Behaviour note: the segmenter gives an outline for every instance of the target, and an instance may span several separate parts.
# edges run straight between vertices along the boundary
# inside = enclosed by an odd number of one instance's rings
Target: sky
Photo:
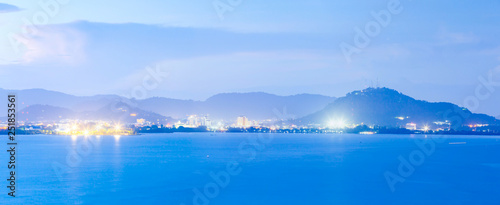
[[[395,89],[415,98],[433,102],[444,101],[454,103],[478,112],[500,117],[500,26],[500,1],[478,1],[382,0],[335,1],[331,0],[290,1],[240,0],[191,0],[99,1],[51,0],[29,1],[0,1],[0,89],[21,89],[40,88],[78,95],[115,94],[140,98],[158,96],[182,99],[203,100],[217,93],[232,92],[265,92],[281,95],[308,93],[340,97],[351,91],[373,86],[383,86]]]

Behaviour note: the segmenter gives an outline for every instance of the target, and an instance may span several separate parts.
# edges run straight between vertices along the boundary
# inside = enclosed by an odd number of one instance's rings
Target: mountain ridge
[[[333,120],[342,120],[346,123],[388,126],[403,126],[409,123],[416,123],[420,125],[426,125],[447,120],[454,116],[442,117],[448,112],[461,114],[462,124],[498,124],[499,120],[494,117],[484,114],[473,113],[466,109],[448,102],[430,102],[413,98],[396,90],[387,88],[369,88],[350,92],[343,97],[337,98],[313,94],[302,94],[283,96],[261,92],[237,93],[238,92],[216,94],[203,101],[183,100],[161,97],[153,97],[145,99],[130,99],[116,95],[76,96],[55,91],[50,91],[42,89],[33,89],[14,91],[0,89],[0,94],[6,94],[11,92],[18,93],[20,107],[17,109],[23,111],[27,106],[42,105],[53,107],[43,107],[54,111],[54,116],[67,116],[71,114],[86,119],[93,115],[108,119],[116,114],[114,110],[121,106],[153,121],[164,120],[171,122],[175,119],[184,119],[189,115],[208,115],[212,120],[233,121],[239,116],[246,116],[251,120],[257,120],[276,119],[275,111],[286,110],[287,118],[297,124],[318,124],[327,125]],[[34,110],[36,106],[31,108],[29,112],[43,114]],[[135,121],[129,117],[125,117],[126,121]],[[43,115],[35,118],[43,120]]]
[[[301,117],[321,109],[329,103],[335,100],[335,98],[321,95],[311,94],[300,94],[288,96],[283,96],[262,92],[236,93],[221,93],[212,96],[203,101],[185,100],[162,97],[154,97],[143,99],[129,99],[121,96],[113,95],[77,96],[60,92],[42,89],[10,90],[0,89],[0,94],[17,93],[18,99],[18,110],[24,109],[30,105],[44,105],[58,107],[71,110],[77,113],[81,113],[85,112],[89,113],[94,112],[112,103],[124,103],[133,108],[138,108],[144,111],[156,113],[162,116],[182,119],[189,115],[209,115],[211,119],[220,120],[234,120],[239,116],[246,116],[250,119],[255,120],[274,119],[276,117],[273,111],[275,109],[281,110],[286,108],[297,117]]]

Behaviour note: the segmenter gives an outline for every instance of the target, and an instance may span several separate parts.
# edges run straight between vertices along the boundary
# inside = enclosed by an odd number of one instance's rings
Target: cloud
[[[85,35],[81,32],[73,28],[61,26],[45,26],[43,27],[38,27],[36,34],[32,35],[17,36],[17,40],[25,47],[21,57],[21,62],[25,64],[44,63],[60,63],[73,65],[82,62],[85,57],[84,47],[85,45]]]
[[[480,39],[478,37],[471,33],[453,32],[451,32],[445,29],[441,29],[438,34],[438,37],[442,44],[448,45],[451,44],[464,44],[475,43],[479,42]]]
[[[16,12],[22,10],[18,7],[13,5],[8,4],[0,3],[0,13]]]

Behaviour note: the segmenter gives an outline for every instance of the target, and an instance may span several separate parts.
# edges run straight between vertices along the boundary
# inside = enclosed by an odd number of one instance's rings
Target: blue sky
[[[147,92],[147,96],[158,96],[202,100],[216,93],[261,91],[282,95],[314,93],[332,96],[341,96],[350,91],[377,84],[395,89],[416,98],[432,101],[448,101],[464,106],[464,100],[475,95],[475,90],[480,84],[479,77],[491,75],[500,82],[500,1],[463,2],[449,1],[399,1],[400,14],[392,14],[389,23],[369,39],[370,43],[347,60],[340,47],[342,42],[354,45],[355,27],[363,30],[374,18],[371,13],[385,11],[392,0],[378,1],[333,1],[329,0],[287,1],[242,0],[239,5],[230,5],[227,0],[155,1],[105,1],[43,0],[42,2],[57,2],[58,8],[51,6],[48,13],[38,1],[0,1],[0,87],[7,89],[41,88],[79,95],[110,94],[128,95],[149,74],[145,68],[159,66],[169,74],[158,86]],[[499,116],[500,87],[494,87],[491,96],[483,100],[476,111]],[[230,7],[221,20],[213,2]],[[23,35],[23,31],[31,28],[36,28],[37,34]],[[29,26],[33,19],[42,23]],[[11,36],[22,36],[15,40],[15,47]]]

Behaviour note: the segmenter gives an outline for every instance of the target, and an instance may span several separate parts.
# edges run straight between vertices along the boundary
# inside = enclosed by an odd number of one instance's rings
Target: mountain
[[[220,120],[233,121],[239,116],[245,115],[251,120],[258,120],[273,119],[277,117],[275,112],[284,113],[285,110],[288,117],[302,117],[320,110],[335,100],[335,98],[320,95],[304,94],[289,96],[281,96],[259,92],[251,93],[230,93],[218,94],[211,97],[204,101],[183,100],[160,97],[154,97],[140,100],[134,99],[129,99],[116,95],[76,96],[58,92],[39,89],[17,90],[8,90],[0,89],[0,95],[5,96],[10,93],[15,93],[17,97],[17,108],[20,110],[30,107],[29,112],[34,114],[28,119],[42,119],[53,120],[64,116],[75,115],[82,119],[88,119],[91,115],[98,116],[107,119],[111,117],[117,117],[115,112],[108,112],[110,105],[115,105],[119,103],[143,114],[143,116],[155,120],[170,117],[177,119],[183,119],[190,115],[207,115],[214,120]],[[50,112],[42,112],[43,109],[50,110]]]
[[[113,102],[101,108],[96,111],[93,111],[81,113],[78,119],[91,119],[93,120],[100,119],[98,120],[116,121],[132,123],[136,122],[137,119],[144,119],[151,122],[157,122],[163,124],[171,123],[172,125],[174,122],[173,118],[163,116],[159,114],[153,112],[145,111],[136,107],[130,106],[129,104],[122,102]]]
[[[18,119],[24,121],[58,121],[64,119],[95,120],[107,120],[131,123],[135,123],[137,119],[144,119],[151,122],[160,122],[164,124],[169,123],[174,123],[174,119],[154,113],[142,110],[128,105],[122,102],[118,102],[114,103],[111,103],[94,111],[76,112],[72,110],[65,108],[48,105],[38,105],[27,106],[18,113]]]
[[[184,119],[187,115],[198,114],[202,114],[196,112],[200,109],[195,109],[203,102],[199,101],[187,100],[182,100],[160,97],[154,97],[141,100],[132,100],[132,105],[142,108],[148,111],[157,113],[165,116],[169,116],[178,119]]]
[[[450,103],[440,102],[434,103],[415,99],[389,88],[369,88],[364,90],[351,92],[344,97],[336,98],[319,95],[304,94],[289,96],[280,96],[261,92],[247,93],[225,93],[215,95],[204,101],[183,100],[155,97],[141,100],[129,99],[115,95],[75,96],[57,92],[40,89],[19,90],[15,91],[0,89],[0,95],[5,95],[16,92],[18,101],[18,115],[21,119],[54,121],[61,119],[118,120],[124,122],[134,122],[141,117],[152,122],[172,123],[177,119],[184,119],[188,115],[207,115],[214,120],[234,121],[238,116],[246,116],[251,120],[276,119],[278,113],[286,115],[286,119],[292,118],[296,124],[320,124],[324,125],[334,122],[344,122],[350,124],[360,124],[388,126],[403,126],[411,122],[420,125],[427,125],[448,120],[452,123],[463,125],[474,124],[500,124],[496,118],[482,114],[475,114],[466,109]]]
[[[342,123],[355,124],[359,124],[389,126],[401,126],[411,122],[420,125],[431,125],[435,122],[443,122],[447,120],[453,124],[467,125],[470,124],[499,124],[500,121],[493,117],[482,114],[475,114],[466,109],[450,103],[440,102],[435,103],[414,99],[395,90],[387,88],[369,88],[364,90],[351,92],[344,97],[339,98],[320,111],[297,120],[296,122],[302,124],[319,124],[326,125],[332,122],[342,121]]]
[[[57,121],[63,119],[73,119],[76,117],[76,113],[70,109],[59,107],[48,105],[40,105],[36,105],[28,106],[21,110],[19,113],[19,110],[17,114],[18,116],[18,120],[25,121]]]
[[[252,120],[258,120],[273,119],[277,117],[275,111],[283,113],[285,109],[289,117],[301,117],[319,111],[327,105],[335,100],[335,98],[320,95],[304,94],[289,96],[281,96],[259,92],[251,93],[227,93],[214,95],[205,101],[184,101],[165,98],[154,98],[138,101],[138,105],[146,110],[158,113],[167,116],[171,116],[175,118],[182,118],[189,114],[208,114],[211,119],[220,120],[234,120],[239,116],[245,116]]]
[[[47,105],[64,108],[79,112],[88,111],[94,111],[114,101],[122,101],[126,98],[115,95],[106,95],[84,96],[76,96],[54,91],[52,91],[41,89],[13,90],[0,89],[0,96],[5,96],[11,93],[16,94],[18,110],[23,109],[30,105]]]

